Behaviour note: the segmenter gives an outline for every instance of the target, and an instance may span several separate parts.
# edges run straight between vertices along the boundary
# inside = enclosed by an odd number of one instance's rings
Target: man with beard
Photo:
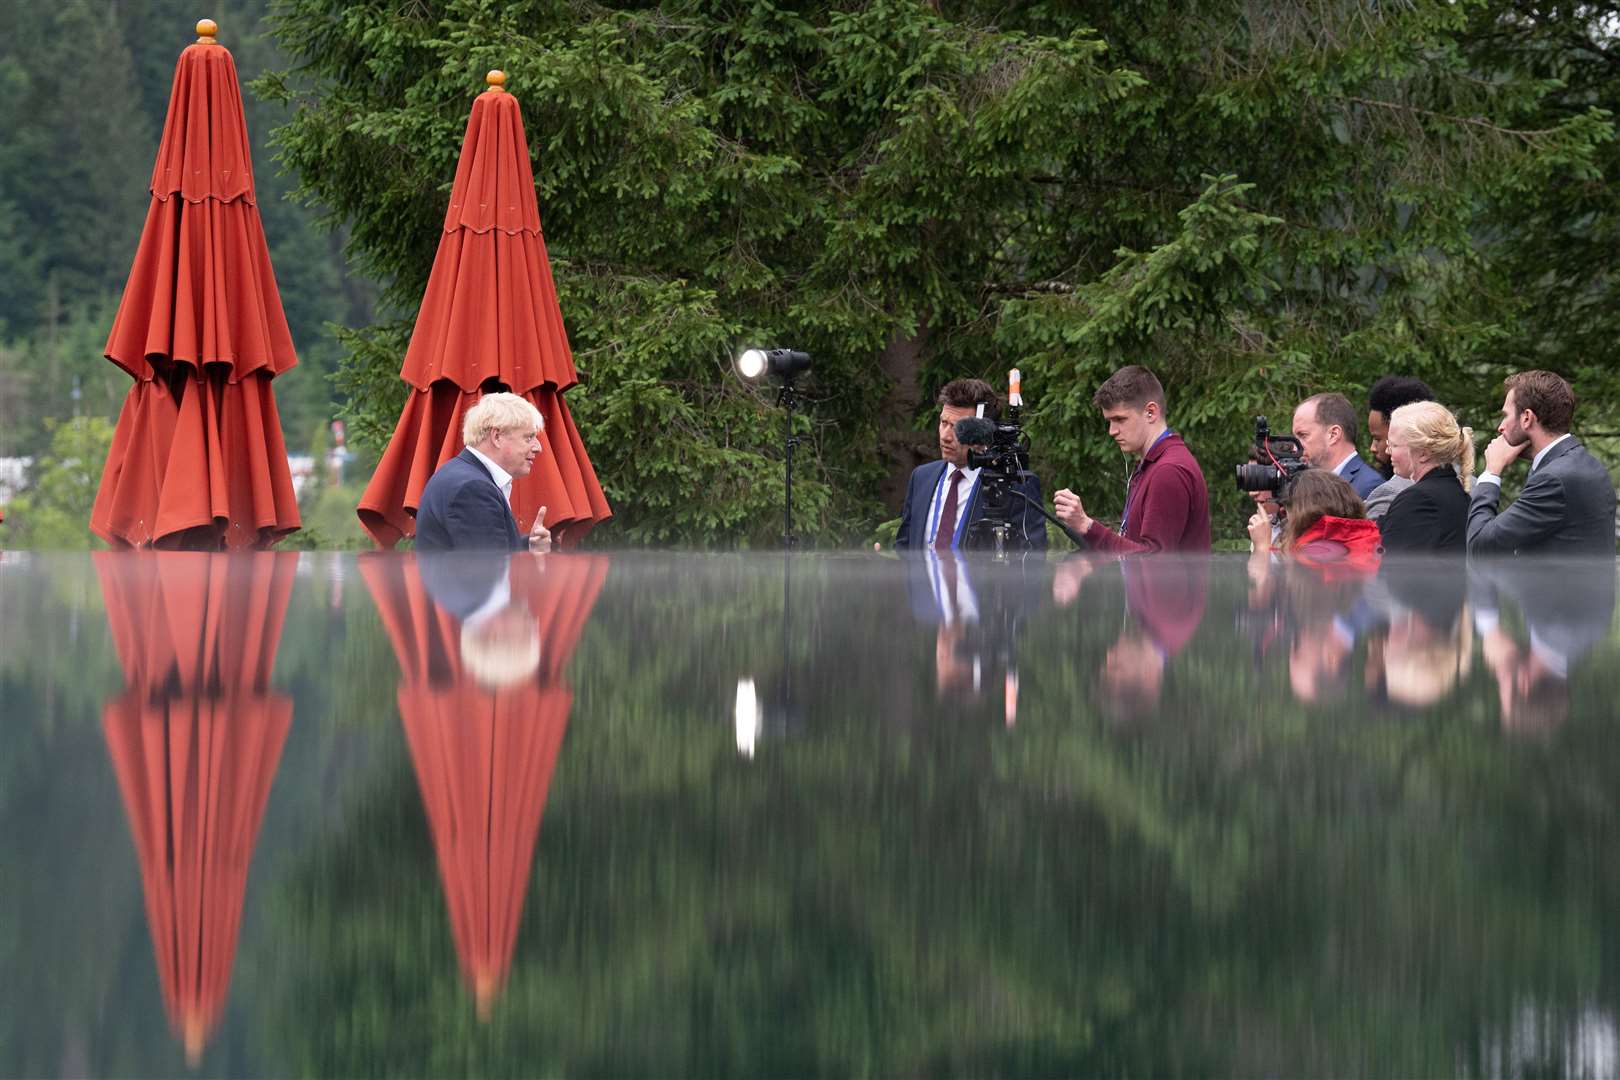
[[[1498,435],[1485,449],[1485,469],[1476,482],[1468,513],[1467,542],[1469,554],[1615,555],[1615,491],[1609,472],[1569,431],[1576,399],[1569,383],[1556,373],[1534,370],[1515,374],[1504,381],[1507,391]],[[1516,459],[1531,456],[1530,474],[1518,498],[1505,510],[1499,510],[1502,474]]]
[[[1420,379],[1391,375],[1378,379],[1369,390],[1367,424],[1374,467],[1385,480],[1364,498],[1368,519],[1378,521],[1389,508],[1395,497],[1411,485],[1413,481],[1396,475],[1388,446],[1389,419],[1397,408],[1417,402],[1436,400],[1432,389]]]

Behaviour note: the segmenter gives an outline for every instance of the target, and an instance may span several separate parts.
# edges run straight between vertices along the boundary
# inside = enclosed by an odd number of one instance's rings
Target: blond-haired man
[[[464,416],[462,452],[442,465],[424,487],[416,516],[416,549],[423,552],[456,550],[549,551],[551,536],[543,524],[546,510],[542,505],[527,538],[520,533],[510,503],[514,479],[527,475],[541,449],[542,416],[530,402],[512,393],[485,394]]]

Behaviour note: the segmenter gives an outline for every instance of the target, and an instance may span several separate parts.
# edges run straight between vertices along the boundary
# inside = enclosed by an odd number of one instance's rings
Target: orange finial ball
[[[218,31],[218,25],[213,19],[203,18],[196,23],[196,29],[199,43],[213,43]]]
[[[498,69],[493,69],[486,74],[485,81],[493,91],[500,92],[504,92],[504,85],[506,81],[506,76],[504,72]]]

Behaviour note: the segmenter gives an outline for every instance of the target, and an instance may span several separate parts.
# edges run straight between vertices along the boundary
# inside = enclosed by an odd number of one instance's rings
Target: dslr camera
[[[1299,440],[1291,436],[1274,436],[1270,433],[1267,417],[1261,416],[1255,418],[1255,436],[1254,447],[1259,461],[1236,465],[1236,485],[1243,492],[1270,491],[1280,503],[1286,501],[1288,489],[1294,477],[1311,467],[1305,457]]]

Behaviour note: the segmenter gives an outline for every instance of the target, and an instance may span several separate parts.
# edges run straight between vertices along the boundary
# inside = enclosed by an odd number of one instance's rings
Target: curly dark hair
[[[1397,408],[1412,403],[1436,400],[1434,393],[1427,383],[1414,377],[1391,375],[1379,379],[1371,385],[1368,396],[1368,409],[1382,414],[1387,422]]]

